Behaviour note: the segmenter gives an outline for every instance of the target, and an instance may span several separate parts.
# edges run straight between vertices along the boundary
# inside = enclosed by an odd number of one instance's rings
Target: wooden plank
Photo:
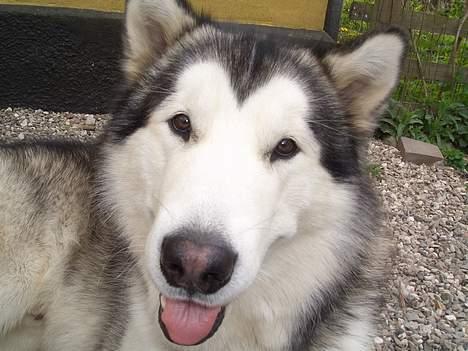
[[[428,14],[414,11],[402,11],[401,16],[397,21],[395,17],[389,17],[385,11],[383,16],[378,17],[378,21],[382,23],[387,23],[398,24],[410,29],[419,30],[426,32],[441,33],[441,34],[456,35],[459,24],[459,20],[450,19],[444,16]],[[353,2],[350,8],[349,16],[353,20],[371,22],[374,20],[373,13],[376,8],[375,5],[359,2]],[[462,28],[461,36],[468,36],[468,20]],[[380,10],[388,10],[388,8],[383,8]],[[383,22],[386,20],[390,20],[392,22]],[[376,11],[377,14],[382,11]],[[375,2],[380,4],[380,1]]]
[[[406,78],[415,79],[423,79],[430,81],[452,81],[452,66],[447,64],[441,64],[426,62],[422,62],[422,70],[423,78],[421,76],[417,61],[409,59],[406,60],[402,69],[402,76]],[[463,67],[457,67],[456,71],[460,77],[461,82],[466,83],[468,82],[468,69]]]
[[[419,30],[426,32],[438,33],[452,35],[456,35],[459,24],[459,20],[450,19],[446,17],[438,15],[427,14],[419,12],[405,12],[402,17],[400,24],[408,28]],[[461,36],[465,36],[468,35],[468,22],[466,22],[462,28],[461,32]]]
[[[349,10],[349,16],[351,20],[370,22],[372,19],[372,13],[374,6],[373,4],[358,2],[354,1],[351,5],[351,6]]]
[[[291,0],[287,1],[281,0],[189,0],[196,11],[201,11],[210,15],[215,19],[225,22],[231,22],[272,26],[296,29],[323,30],[328,2],[327,0]],[[122,12],[125,7],[125,0],[0,0],[0,4],[13,5],[24,5],[69,8],[84,9],[111,12]]]
[[[375,0],[375,4],[373,8],[372,15],[372,28],[379,29],[388,25],[388,23],[392,23],[393,4],[393,0]]]

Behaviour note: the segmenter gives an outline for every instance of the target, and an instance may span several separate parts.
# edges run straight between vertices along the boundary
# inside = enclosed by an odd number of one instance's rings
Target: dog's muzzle
[[[237,258],[234,251],[218,237],[185,231],[181,234],[168,236],[162,241],[160,268],[168,284],[174,287],[183,289],[189,296],[214,294],[227,284],[231,278]],[[182,345],[196,345],[202,343],[214,334],[223,321],[225,310],[225,306],[211,306],[199,304],[189,299],[183,300],[173,299],[167,296],[161,296],[160,300],[159,319],[161,327],[166,337],[172,342]]]

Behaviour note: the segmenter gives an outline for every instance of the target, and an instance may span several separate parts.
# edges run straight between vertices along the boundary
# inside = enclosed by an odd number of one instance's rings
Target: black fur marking
[[[145,126],[148,116],[146,113],[144,97],[142,97],[142,92],[145,88],[141,86],[140,82],[136,82],[129,86],[122,88],[121,92],[114,103],[113,116],[106,133],[111,139],[114,142],[118,142],[123,140],[139,129]]]
[[[243,34],[226,34],[209,25],[204,28],[211,28],[194,44],[188,44],[184,38],[180,39],[164,66],[155,65],[149,68],[144,79],[124,89],[109,127],[109,131],[113,141],[121,141],[145,125],[149,115],[158,105],[174,91],[174,86],[181,73],[189,64],[203,60],[212,59],[219,61],[230,75],[232,84],[240,103],[276,74],[284,74],[303,83],[304,89],[311,93],[310,105],[314,108],[309,119],[311,128],[322,147],[321,162],[337,181],[344,181],[360,173],[358,154],[358,141],[342,108],[340,100],[319,63],[310,66],[300,61],[298,55],[287,42],[280,42],[270,39],[257,39],[253,33]]]
[[[350,286],[355,286],[359,279],[361,273],[359,268],[355,267],[349,271],[347,275],[327,288],[322,290],[310,299],[310,303],[304,307],[303,315],[298,319],[295,330],[291,338],[291,343],[288,351],[301,351],[310,349],[311,346],[315,346],[324,347],[333,345],[322,345],[320,338],[320,330],[326,325],[330,327],[336,322],[341,328],[340,321],[333,321],[334,313],[338,311],[350,315],[350,312],[345,310],[349,299],[349,292]]]

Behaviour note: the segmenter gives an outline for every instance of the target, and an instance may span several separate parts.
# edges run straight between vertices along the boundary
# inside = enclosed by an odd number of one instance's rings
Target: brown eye
[[[176,115],[171,119],[169,120],[169,124],[172,131],[176,134],[183,138],[184,141],[188,141],[190,137],[190,134],[192,130],[191,127],[191,123],[189,117],[186,115],[181,113]]]
[[[272,162],[279,159],[289,159],[293,157],[298,153],[299,149],[295,141],[289,138],[285,138],[280,141],[276,146],[271,155],[271,162]]]

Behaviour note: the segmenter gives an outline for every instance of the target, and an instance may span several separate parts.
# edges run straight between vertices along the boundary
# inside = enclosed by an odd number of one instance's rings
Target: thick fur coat
[[[363,151],[398,77],[406,46],[406,35],[396,28],[369,34],[352,43],[320,54],[286,43],[256,38],[255,33],[226,33],[208,18],[197,16],[184,0],[130,0],[127,4],[125,38],[125,81],[111,120],[102,139],[95,144],[44,142],[0,146],[0,350],[11,351],[114,350],[131,351],[216,350],[237,351],[370,350],[375,330],[387,243],[386,232],[379,227],[379,206],[367,176]],[[166,241],[179,235],[195,247],[232,253],[231,271],[204,290],[193,279],[186,285],[165,271]],[[189,259],[178,251],[179,258],[204,269],[203,250],[191,249]],[[195,331],[205,337],[195,346],[182,346],[177,340],[194,340]],[[176,306],[185,310],[189,323],[171,312]],[[210,330],[195,321],[194,313],[210,321]]]

